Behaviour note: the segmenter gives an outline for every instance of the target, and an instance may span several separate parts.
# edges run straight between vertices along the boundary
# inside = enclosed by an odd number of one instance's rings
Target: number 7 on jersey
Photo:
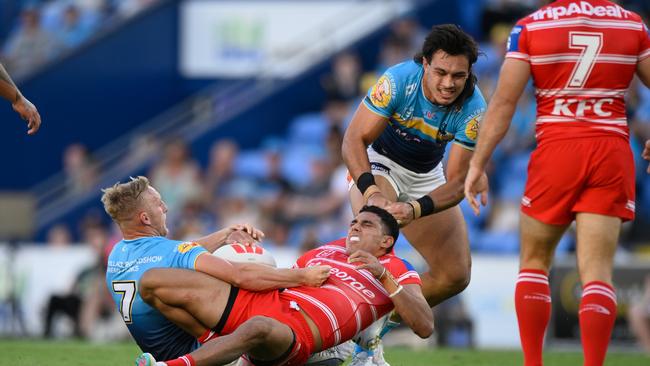
[[[572,88],[583,88],[592,70],[597,58],[601,51],[603,42],[603,33],[585,32],[569,32],[569,48],[582,50],[570,77],[567,87]]]
[[[119,310],[122,315],[124,322],[128,324],[132,323],[132,307],[136,292],[136,285],[135,281],[113,281],[112,284],[113,291],[118,294],[121,294],[120,308]]]

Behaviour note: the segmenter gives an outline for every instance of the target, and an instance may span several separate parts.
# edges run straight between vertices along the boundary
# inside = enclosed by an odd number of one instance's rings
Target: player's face
[[[358,250],[363,250],[377,256],[384,254],[385,250],[381,244],[385,240],[381,220],[378,216],[370,212],[361,212],[351,221],[346,240],[346,250],[348,254],[351,254]]]
[[[423,87],[425,95],[430,101],[440,105],[448,105],[454,102],[461,93],[469,76],[469,62],[467,57],[463,55],[458,55],[452,56],[439,49],[433,56],[429,64],[424,57],[423,60],[424,73],[423,80]]]
[[[147,192],[144,192],[145,196],[145,211],[148,217],[148,224],[155,232],[158,236],[166,236],[168,233],[168,229],[166,223],[166,219],[167,207],[160,195],[153,187],[149,187]]]

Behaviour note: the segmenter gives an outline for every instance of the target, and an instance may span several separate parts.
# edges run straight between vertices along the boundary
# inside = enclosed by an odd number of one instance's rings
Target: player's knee
[[[449,295],[452,296],[461,292],[469,285],[471,274],[471,261],[466,263],[457,265],[452,268],[447,269],[443,272],[431,273],[431,276],[439,278],[443,283],[444,287],[448,288]]]
[[[461,292],[467,288],[470,282],[471,276],[471,271],[466,272],[458,273],[453,277],[449,281],[450,287],[455,294],[457,294]]]
[[[238,330],[240,334],[246,341],[248,345],[252,348],[261,344],[263,344],[271,333],[275,324],[273,320],[267,317],[261,316],[255,316],[248,320],[243,324],[242,324]]]
[[[143,300],[147,303],[151,303],[151,302],[155,296],[155,290],[157,286],[156,274],[154,268],[145,272],[142,276],[139,282],[138,290]]]

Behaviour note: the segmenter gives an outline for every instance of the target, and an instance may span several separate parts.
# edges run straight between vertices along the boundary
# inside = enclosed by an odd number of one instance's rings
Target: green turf
[[[60,342],[35,340],[31,341],[21,340],[0,340],[0,366],[103,366],[134,365],[134,360],[140,353],[139,348],[133,342],[112,344],[93,344],[85,342],[64,341]]]
[[[468,365],[477,366],[523,366],[523,357],[519,351],[496,351],[457,349],[436,349],[415,351],[403,348],[390,348],[386,354],[386,360],[393,366],[464,366]],[[609,352],[605,366],[650,366],[650,357],[637,353],[631,353]],[[544,355],[545,365],[554,366],[582,366],[582,354],[578,352],[547,351]]]
[[[135,343],[124,343],[99,345],[73,341],[55,342],[20,340],[0,340],[0,366],[132,366],[135,358],[140,352]],[[419,350],[415,351],[402,348],[388,348],[387,353],[387,359],[392,366],[463,366],[467,365],[478,366],[484,365],[495,366],[518,366],[522,365],[521,353],[514,351],[482,351],[446,349]],[[635,353],[610,352],[606,361],[606,366],[650,366],[650,357]],[[577,352],[563,352],[554,351],[545,353],[545,364],[551,366],[578,366],[582,364],[581,354]]]

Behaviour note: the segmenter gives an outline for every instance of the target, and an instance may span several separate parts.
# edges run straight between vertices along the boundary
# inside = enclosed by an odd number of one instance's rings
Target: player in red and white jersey
[[[310,251],[299,258],[295,266],[302,268],[317,265],[331,265],[330,276],[321,287],[301,287],[284,291],[282,295],[296,301],[302,309],[306,311],[316,323],[323,339],[323,350],[338,344],[344,339],[349,339],[392,310],[394,306],[387,291],[379,280],[367,270],[358,270],[355,263],[349,263],[348,260],[355,250],[356,242],[352,242],[346,247],[346,239],[341,239]],[[379,262],[395,279],[399,285],[415,285],[418,289],[421,284],[420,277],[408,262],[390,253],[378,258]],[[357,218],[351,224],[356,225]]]
[[[422,337],[429,337],[433,330],[433,314],[422,293],[419,276],[407,262],[394,256],[391,251],[400,231],[396,219],[381,207],[365,206],[351,222],[347,237],[311,251],[299,258],[295,266],[297,270],[314,266],[331,266],[330,275],[320,288],[301,286],[279,291],[254,292],[240,289],[216,278],[196,272],[179,269],[158,268],[147,271],[140,281],[140,292],[144,300],[189,333],[197,337],[204,346],[177,359],[164,362],[168,366],[197,366],[229,363],[243,355],[251,364],[276,365],[303,365],[311,354],[347,341],[373,322],[394,309],[414,332]],[[136,362],[140,366],[158,365],[150,354],[142,354]]]
[[[581,337],[586,366],[603,365],[616,313],[616,296],[612,282],[612,263],[622,221],[633,220],[635,205],[634,167],[625,112],[624,95],[635,73],[646,86],[650,86],[650,33],[638,15],[606,0],[563,0],[553,2],[519,21],[513,28],[496,90],[490,102],[480,130],[480,136],[465,183],[465,195],[477,214],[480,206],[475,197],[480,194],[483,206],[487,203],[488,184],[480,178],[494,149],[507,131],[518,99],[531,75],[536,89],[537,107],[536,136],[539,144],[531,156],[528,170],[528,178],[521,207],[520,233],[521,237],[520,271],[515,292],[515,303],[526,366],[541,365],[544,333],[550,317],[551,302],[548,273],[557,243],[572,221],[577,221],[577,263],[583,290],[579,311]]]
[[[540,146],[548,141],[586,137],[619,135],[627,137],[629,133],[627,125],[624,96],[640,61],[650,56],[650,42],[647,29],[638,15],[608,1],[564,1],[556,2],[539,10],[518,22],[511,33],[506,57],[528,62],[535,85],[538,112],[537,117],[537,138]]]

